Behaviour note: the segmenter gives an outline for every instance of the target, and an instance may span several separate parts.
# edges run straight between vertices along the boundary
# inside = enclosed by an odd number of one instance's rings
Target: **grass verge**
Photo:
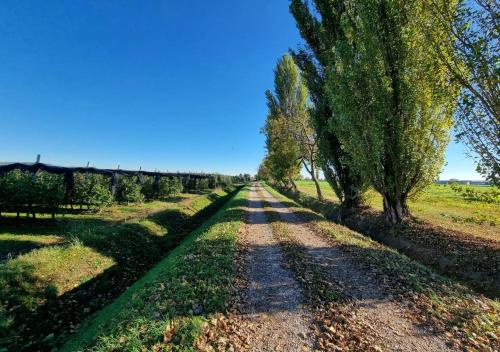
[[[173,251],[111,304],[91,318],[62,349],[62,351],[138,351],[142,350],[155,351],[173,350],[178,351],[191,351],[198,336],[202,333],[203,327],[212,313],[224,311],[235,274],[233,262],[235,254],[237,236],[243,225],[246,188],[235,195],[217,214],[192,233]]]
[[[454,191],[451,185],[443,184],[433,184],[427,188],[416,198],[409,200],[409,208],[414,216],[435,226],[439,226],[464,233],[470,236],[476,236],[492,240],[500,241],[500,219],[498,215],[500,211],[500,204],[499,200],[489,202],[484,200],[464,198],[459,192]],[[371,189],[365,193],[365,202],[372,208],[378,211],[383,211],[381,194]],[[317,199],[314,182],[306,180],[295,181],[300,192]],[[339,204],[339,200],[328,183],[320,180],[320,186],[325,199],[331,203]],[[470,189],[480,193],[485,192],[490,192],[495,189],[491,186],[466,186]]]
[[[320,202],[316,197],[300,192],[295,193],[282,189],[278,189],[281,193],[306,207],[322,214],[327,218],[335,221],[355,231],[371,237],[377,241],[394,248],[415,259],[438,270],[447,275],[452,276],[473,287],[478,291],[494,298],[500,297],[500,258],[498,254],[500,250],[500,242],[489,238],[475,236],[436,225],[432,222],[426,222],[416,219],[407,221],[403,224],[391,227],[387,225],[381,212],[368,208],[361,209],[345,216],[339,221],[338,203],[327,201]]]
[[[301,217],[318,233],[331,241],[332,245],[341,246],[342,250],[348,251],[364,268],[372,273],[382,282],[388,283],[388,288],[403,301],[408,302],[414,319],[429,326],[439,333],[445,335],[455,348],[472,351],[493,351],[499,349],[500,305],[498,301],[487,298],[450,279],[437,274],[427,267],[390,248],[346,228],[326,220],[323,216],[301,207],[266,184],[266,189],[275,197],[283,203],[299,212]]]

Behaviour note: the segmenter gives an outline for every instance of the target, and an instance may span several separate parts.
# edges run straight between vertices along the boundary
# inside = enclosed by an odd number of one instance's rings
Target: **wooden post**
[[[118,183],[119,176],[118,173],[114,172],[112,175],[111,179],[111,183],[110,188],[113,198],[114,198],[116,189],[116,187]]]
[[[153,192],[156,198],[157,197],[159,196],[159,185],[161,177],[159,173],[157,173],[154,177],[153,182],[153,186],[152,184],[153,190]]]

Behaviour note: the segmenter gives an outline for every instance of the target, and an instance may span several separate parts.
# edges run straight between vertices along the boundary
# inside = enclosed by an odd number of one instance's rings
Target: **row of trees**
[[[479,157],[479,170],[494,183],[498,181],[499,168],[498,67],[498,5],[495,1],[479,0],[471,8],[466,1],[432,0],[313,0],[291,0],[290,8],[306,45],[282,57],[275,68],[274,92],[266,91],[268,114],[265,127],[267,154],[259,169],[259,175],[296,189],[294,181],[303,165],[316,183],[318,198],[322,198],[316,174],[320,168],[341,202],[344,210],[361,206],[365,190],[370,186],[382,194],[385,218],[391,223],[401,222],[408,214],[407,199],[420,191],[436,179],[444,162],[444,152],[450,138],[450,131],[455,115],[459,132],[457,137],[467,142]]]
[[[75,208],[90,210],[96,210],[110,205],[114,202],[123,203],[134,203],[146,200],[163,199],[179,193],[184,190],[189,191],[211,189],[218,187],[228,187],[234,182],[240,181],[238,177],[222,175],[214,175],[204,178],[187,177],[182,179],[177,177],[172,178],[164,177],[156,179],[152,176],[119,176],[113,184],[111,177],[98,174],[74,173],[69,182],[64,175],[53,174],[42,171],[35,174],[15,169],[0,176],[0,212],[17,212],[19,217],[20,212],[30,213],[34,217],[36,212],[54,214],[67,211]]]

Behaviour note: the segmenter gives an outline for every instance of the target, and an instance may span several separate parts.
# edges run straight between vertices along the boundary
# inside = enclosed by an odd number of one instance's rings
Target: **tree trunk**
[[[294,181],[290,176],[289,180],[292,186],[294,192],[297,192],[298,190],[298,189],[295,182]]]
[[[322,191],[321,190],[319,182],[316,176],[314,170],[312,173],[312,180],[314,181],[316,189],[317,195],[319,201],[323,201]]]
[[[408,209],[406,196],[402,196],[394,198],[387,195],[383,195],[383,199],[384,213],[385,219],[388,223],[392,225],[401,223],[409,214],[409,209]]]

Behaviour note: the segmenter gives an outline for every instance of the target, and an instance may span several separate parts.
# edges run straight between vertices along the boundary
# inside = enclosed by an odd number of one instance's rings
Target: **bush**
[[[461,197],[468,201],[476,201],[488,203],[500,203],[500,192],[499,188],[495,187],[488,190],[481,191],[476,188],[470,186],[464,185],[460,185],[456,183],[452,183],[451,188],[454,192],[459,193]]]
[[[64,176],[52,174],[45,172],[39,172],[34,176],[35,184],[35,192],[36,194],[33,201],[38,207],[53,214],[58,212],[59,207],[65,203],[65,195]]]
[[[57,212],[60,206],[64,204],[65,189],[62,175],[56,175],[41,171],[35,174],[18,170],[14,170],[4,174],[0,178],[0,209],[4,211],[27,212],[34,212],[36,207],[38,211],[43,212],[53,213]]]
[[[157,198],[157,195],[154,189],[154,178],[150,176],[143,176],[142,178],[141,191],[144,196],[146,200],[152,200]]]
[[[179,178],[161,178],[159,184],[159,197],[165,197],[172,196],[181,192],[182,192],[183,189],[181,181]]]
[[[85,205],[89,208],[95,208],[99,209],[103,207],[108,206],[112,203],[112,195],[110,189],[110,181],[109,177],[97,174],[90,174],[74,173],[74,188],[70,200],[71,204],[81,205],[79,206]]]
[[[149,200],[165,198],[182,192],[183,187],[181,182],[179,178],[173,178],[163,177],[159,180],[157,189],[155,189],[154,182],[154,177],[149,176],[145,176],[142,183],[141,190],[142,194]]]
[[[14,170],[4,174],[0,178],[0,206],[3,211],[23,211],[27,203],[35,198],[33,173],[23,172],[18,170]]]
[[[118,184],[116,188],[115,195],[115,201],[123,203],[134,203],[141,202],[145,199],[141,191],[141,186],[138,182],[138,180],[136,176],[129,177],[125,176],[121,176],[118,181]]]

